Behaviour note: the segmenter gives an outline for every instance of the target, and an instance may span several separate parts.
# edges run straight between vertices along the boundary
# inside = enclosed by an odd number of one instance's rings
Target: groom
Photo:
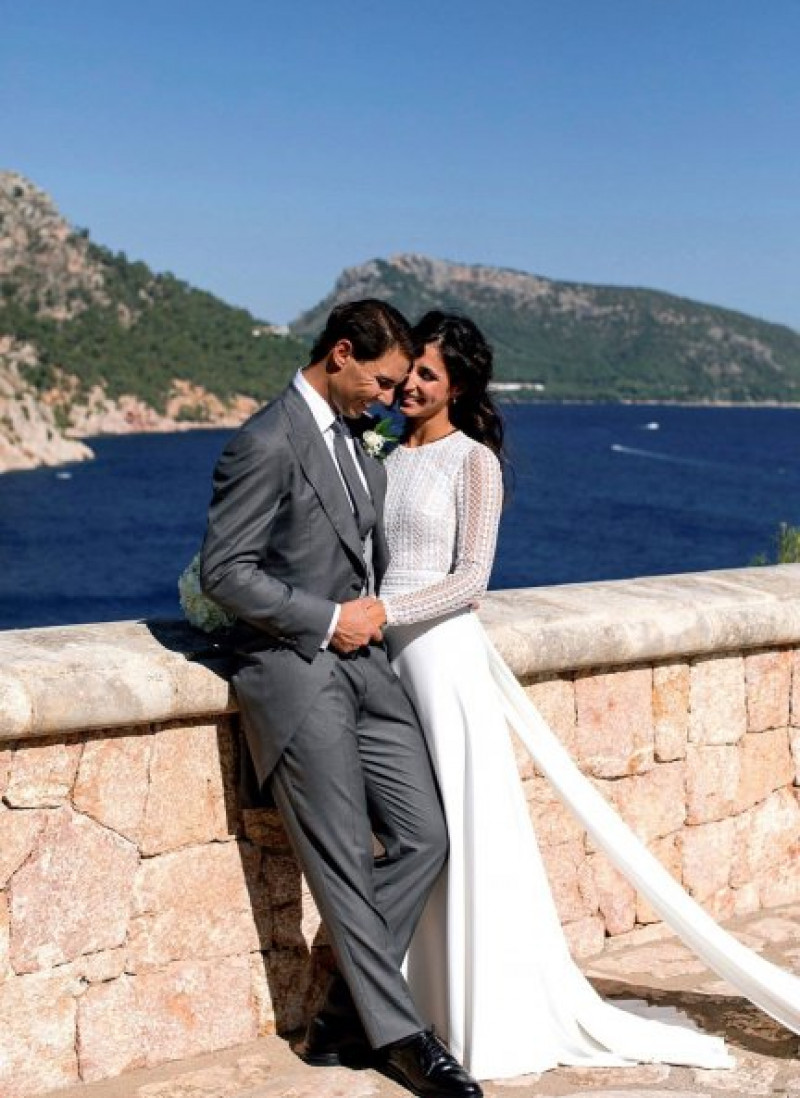
[[[482,1090],[423,1024],[400,969],[425,900],[447,856],[446,831],[429,757],[411,704],[390,667],[381,639],[382,616],[375,595],[388,560],[381,520],[386,473],[351,436],[342,417],[359,417],[375,400],[388,405],[409,370],[413,352],[409,326],[397,309],[371,298],[336,307],[311,352],[310,361],[280,397],[254,415],[231,439],[217,465],[200,574],[205,593],[239,618],[235,688],[259,784],[269,785],[330,937],[338,969],[322,1009],[311,1022],[298,1054],[312,1065],[337,1065],[368,1043],[384,1071],[416,1093],[433,1098],[477,1098]],[[374,858],[373,834],[386,852]]]

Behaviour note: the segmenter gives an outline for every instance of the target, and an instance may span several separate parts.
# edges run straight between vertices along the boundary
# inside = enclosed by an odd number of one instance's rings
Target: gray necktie
[[[334,453],[352,502],[360,536],[363,540],[375,525],[376,515],[373,503],[362,481],[347,443],[344,428],[340,421],[336,420],[332,426]]]

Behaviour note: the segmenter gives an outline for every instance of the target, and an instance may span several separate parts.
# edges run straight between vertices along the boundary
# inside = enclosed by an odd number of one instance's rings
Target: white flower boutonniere
[[[193,626],[207,633],[231,627],[236,619],[203,593],[200,583],[200,553],[198,552],[184,570],[178,581],[180,603],[187,621]]]
[[[362,433],[361,439],[365,452],[371,457],[382,461],[387,455],[387,447],[398,441],[398,437],[394,432],[392,422],[389,417],[385,417],[376,424]]]

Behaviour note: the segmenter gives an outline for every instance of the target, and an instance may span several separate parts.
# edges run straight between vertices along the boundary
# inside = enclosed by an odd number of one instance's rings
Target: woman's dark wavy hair
[[[470,437],[486,445],[499,457],[504,457],[503,445],[504,429],[501,417],[488,391],[488,385],[493,375],[493,351],[476,324],[465,316],[433,310],[425,314],[414,327],[412,331],[416,355],[420,355],[428,344],[435,344],[441,353],[451,385],[460,391],[450,407],[450,419],[453,425]]]

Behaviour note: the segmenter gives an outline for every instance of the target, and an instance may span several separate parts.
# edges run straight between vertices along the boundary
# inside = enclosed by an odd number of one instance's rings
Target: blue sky
[[[90,228],[94,239],[188,280],[273,321],[287,321],[325,296],[342,267],[407,250],[458,261],[505,266],[572,281],[648,286],[735,308],[800,329],[800,2],[796,0],[408,0],[212,0],[5,0],[0,23],[0,167],[20,171],[48,191],[71,222]]]

